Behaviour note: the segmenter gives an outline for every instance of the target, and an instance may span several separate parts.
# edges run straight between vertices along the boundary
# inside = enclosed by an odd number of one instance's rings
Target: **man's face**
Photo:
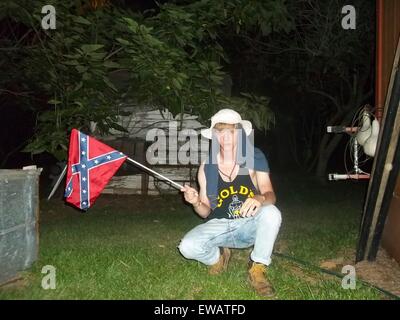
[[[225,150],[229,150],[233,149],[237,142],[237,130],[234,125],[225,124],[223,125],[216,125],[214,129],[215,130],[216,136],[221,147]]]

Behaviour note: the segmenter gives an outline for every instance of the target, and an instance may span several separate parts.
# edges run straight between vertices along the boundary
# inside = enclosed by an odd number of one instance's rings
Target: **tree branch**
[[[23,92],[15,92],[10,90],[4,89],[0,89],[0,96],[2,92],[10,94],[17,96],[31,97],[28,95],[33,93],[33,91]]]
[[[320,90],[313,89],[311,90],[306,90],[309,91],[311,93],[313,93],[318,94],[327,98],[335,105],[338,110],[338,111],[343,109],[342,108],[335,97],[325,92]]]

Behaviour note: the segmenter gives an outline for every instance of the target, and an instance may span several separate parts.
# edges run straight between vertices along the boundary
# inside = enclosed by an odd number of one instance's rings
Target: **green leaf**
[[[122,44],[125,45],[129,45],[132,43],[126,40],[121,38],[117,38],[116,40]]]
[[[91,79],[91,77],[90,73],[86,72],[85,72],[82,77],[82,79],[86,81]]]
[[[119,68],[120,66],[121,65],[117,63],[109,60],[108,60],[103,63],[104,67],[109,68]]]
[[[81,80],[76,86],[74,89],[74,91],[77,91],[82,88],[83,84],[83,83]]]
[[[210,78],[212,81],[217,83],[221,82],[223,78],[219,76],[213,75],[211,75]]]
[[[72,30],[79,34],[84,34],[85,30],[84,28],[78,27],[73,27]]]
[[[107,77],[103,77],[103,79],[104,83],[112,89],[112,90],[117,91],[118,91],[117,89]]]
[[[63,62],[63,64],[73,66],[79,65],[79,62],[76,60],[70,60],[72,61],[67,61]]]
[[[40,141],[37,139],[35,139],[35,140],[31,142],[20,151],[24,152],[28,152],[32,154],[38,154],[43,152],[47,150],[46,146],[46,142],[42,141]]]
[[[270,24],[263,22],[261,22],[260,25],[262,33],[263,37],[264,36],[268,35],[271,31],[271,27]]]
[[[87,71],[89,68],[85,66],[79,65],[75,67],[76,69],[79,73],[83,73]]]
[[[85,44],[87,45],[82,45],[81,48],[84,53],[88,53],[93,52],[99,49],[104,47],[104,45],[96,44]]]
[[[80,23],[86,25],[91,25],[92,23],[88,20],[85,18],[81,16],[74,16],[73,19],[75,22]]]
[[[74,101],[73,104],[75,104],[79,106],[80,108],[84,109],[84,108],[83,104],[79,101]]]
[[[121,19],[128,24],[130,26],[135,27],[133,28],[138,28],[138,26],[139,26],[137,22],[130,18],[125,17]]]
[[[182,88],[182,84],[176,79],[172,79],[172,82],[175,87],[179,90],[183,89]]]
[[[104,57],[108,54],[100,52],[99,53],[95,52],[92,52],[88,54],[93,60],[97,60],[98,61],[104,59]]]
[[[56,105],[61,103],[63,101],[52,99],[50,100],[48,100],[48,104],[51,104]]]
[[[70,59],[79,59],[79,57],[81,56],[77,55],[64,54],[63,56]]]

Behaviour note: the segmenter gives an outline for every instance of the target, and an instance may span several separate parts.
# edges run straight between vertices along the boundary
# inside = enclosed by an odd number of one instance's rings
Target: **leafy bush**
[[[133,98],[140,103],[152,104],[160,108],[168,108],[174,115],[185,112],[199,114],[201,121],[205,121],[220,108],[228,106],[243,113],[244,117],[253,121],[256,127],[267,130],[273,120],[268,98],[245,94],[238,97],[227,97],[221,89],[225,76],[224,65],[230,61],[219,41],[224,32],[242,32],[260,27],[265,34],[274,30],[286,30],[291,26],[285,18],[284,1],[255,1],[252,7],[245,0],[238,0],[228,3],[204,0],[186,4],[165,4],[160,6],[158,11],[149,11],[144,15],[110,5],[82,12],[82,7],[59,0],[52,2],[56,9],[57,19],[56,30],[42,30],[40,26],[43,15],[38,3],[26,0],[17,3],[6,1],[0,5],[0,11],[15,23],[28,27],[32,37],[28,50],[17,50],[19,68],[23,68],[25,84],[47,98],[49,107],[39,111],[35,136],[25,150],[32,153],[50,152],[60,159],[66,158],[69,131],[73,128],[89,131],[91,122],[96,122],[101,134],[107,133],[111,128],[125,131],[118,123],[119,106],[128,98]],[[128,77],[120,82],[115,75],[123,72]],[[2,84],[7,85],[7,75],[3,75]]]

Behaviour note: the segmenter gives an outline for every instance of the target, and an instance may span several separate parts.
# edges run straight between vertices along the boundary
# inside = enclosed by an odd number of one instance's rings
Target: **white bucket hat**
[[[239,113],[231,109],[220,109],[215,115],[211,117],[211,124],[210,128],[205,129],[201,130],[201,134],[206,138],[208,139],[212,139],[212,130],[217,123],[240,124],[241,124],[247,136],[250,135],[250,134],[252,130],[252,126],[251,122],[246,120],[242,120],[242,119]]]

